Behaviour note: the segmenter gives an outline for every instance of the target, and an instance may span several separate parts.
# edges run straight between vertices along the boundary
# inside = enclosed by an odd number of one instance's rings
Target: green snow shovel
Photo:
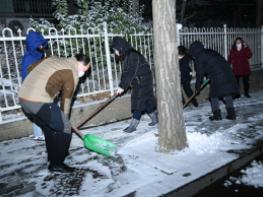
[[[189,104],[193,99],[194,98],[198,95],[196,94],[199,94],[207,85],[210,81],[209,79],[206,79],[203,83],[197,93],[196,91],[187,101],[183,106],[183,108],[187,107]]]
[[[79,128],[90,120],[95,116],[101,111],[118,97],[118,95],[114,96],[109,99],[95,110],[88,118],[82,121],[78,124],[77,128],[73,127],[72,128],[73,130],[77,135],[79,137],[83,140],[84,146],[86,148],[90,150],[103,155],[107,157],[112,156],[114,156],[117,151],[117,146],[111,142],[103,139],[103,138],[97,136],[92,134],[82,134],[79,130]]]
[[[82,140],[85,148],[86,148],[97,153],[102,154],[102,155],[107,157],[114,156],[117,150],[117,146],[111,142],[104,139],[95,135],[91,134],[83,134],[77,129],[72,127],[74,131]]]

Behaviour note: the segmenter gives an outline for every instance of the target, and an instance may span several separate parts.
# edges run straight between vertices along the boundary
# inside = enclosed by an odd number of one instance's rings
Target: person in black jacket
[[[131,101],[132,119],[129,126],[123,130],[128,133],[130,133],[135,131],[139,123],[142,113],[145,112],[149,115],[152,121],[149,125],[152,126],[158,123],[156,108],[156,101],[154,96],[153,87],[153,79],[152,74],[149,63],[145,60],[144,56],[130,46],[125,40],[120,37],[114,37],[111,47],[113,50],[116,56],[118,56],[122,63],[123,68],[122,72],[121,79],[117,93],[119,95],[123,94],[130,86],[132,90],[131,97]]]
[[[193,94],[193,93],[190,82],[191,82],[192,77],[191,74],[192,71],[189,65],[191,59],[187,53],[186,54],[186,49],[184,46],[180,45],[179,47],[178,45],[178,52],[179,64],[181,76],[181,83],[184,91],[187,96],[187,97],[191,97]],[[198,107],[198,104],[195,98],[190,102],[196,107]],[[183,98],[183,104],[184,102],[184,96]]]
[[[202,43],[198,41],[194,41],[191,45],[189,50],[190,54],[195,60],[196,79],[196,83],[195,87],[197,92],[202,84],[204,76],[207,76],[210,80],[210,91],[209,95],[213,114],[210,118],[210,120],[222,120],[221,113],[219,106],[219,99],[223,98],[225,102],[227,113],[226,119],[235,120],[236,118],[235,110],[233,105],[233,101],[232,97],[239,95],[239,89],[237,83],[233,74],[229,63],[217,52],[209,49],[205,49]]]

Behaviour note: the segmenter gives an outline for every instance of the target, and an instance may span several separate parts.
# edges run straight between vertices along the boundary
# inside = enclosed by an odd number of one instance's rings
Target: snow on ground
[[[228,181],[227,179],[224,184],[226,188],[232,185],[233,184],[243,184],[248,186],[252,186],[255,188],[263,188],[263,163],[260,161],[255,161],[255,160],[251,162],[250,166],[245,169],[242,169],[241,172],[242,176],[238,177],[230,177]]]
[[[251,167],[250,167],[246,169],[241,171],[244,175],[241,178],[241,182],[245,184],[246,185],[252,186],[256,187],[254,188],[263,187],[263,163],[261,162],[254,161],[251,163]]]
[[[143,197],[152,196],[159,196],[177,188],[235,159],[238,157],[238,152],[252,147],[256,141],[263,138],[263,92],[252,94],[252,99],[240,98],[235,103],[238,117],[236,121],[223,120],[218,122],[209,122],[208,117],[211,109],[208,102],[201,104],[199,108],[188,107],[184,113],[185,118],[188,143],[188,147],[182,151],[177,151],[167,154],[158,152],[158,137],[156,137],[157,127],[148,127],[149,118],[144,116],[136,132],[129,134],[123,133],[122,130],[128,126],[129,121],[123,121],[103,126],[88,129],[83,131],[85,133],[92,133],[103,137],[116,143],[119,147],[118,156],[111,158],[105,158],[101,156],[84,149],[81,140],[74,136],[72,142],[70,150],[71,153],[65,162],[80,169],[75,172],[68,175],[49,173],[47,169],[45,146],[44,142],[38,142],[34,141],[28,137],[24,138],[0,142],[0,193],[7,193],[13,191],[16,195],[25,196],[90,196],[95,197],[110,196],[114,197],[123,196],[130,194]],[[222,115],[225,116],[225,110],[221,104]]]

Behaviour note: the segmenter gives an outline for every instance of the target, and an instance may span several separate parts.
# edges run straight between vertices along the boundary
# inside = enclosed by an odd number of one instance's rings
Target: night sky
[[[183,21],[180,21],[180,14],[181,10],[182,0],[177,0],[177,21],[185,25],[190,26],[222,26],[222,24],[226,24],[234,27],[243,26],[241,27],[247,26],[251,27],[256,26],[257,4],[257,0],[188,0]],[[151,0],[140,0],[140,4],[144,4],[145,8],[143,16],[146,21],[152,20],[152,13]],[[262,24],[262,15],[261,17],[261,26]]]

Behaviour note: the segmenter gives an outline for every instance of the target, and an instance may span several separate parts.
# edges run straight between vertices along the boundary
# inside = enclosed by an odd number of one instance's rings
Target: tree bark
[[[159,118],[159,150],[162,152],[167,152],[184,149],[187,145],[184,122],[181,96],[180,77],[177,54],[176,19],[176,0],[152,0],[153,10],[153,21],[154,43],[154,60],[156,72],[158,110]]]

